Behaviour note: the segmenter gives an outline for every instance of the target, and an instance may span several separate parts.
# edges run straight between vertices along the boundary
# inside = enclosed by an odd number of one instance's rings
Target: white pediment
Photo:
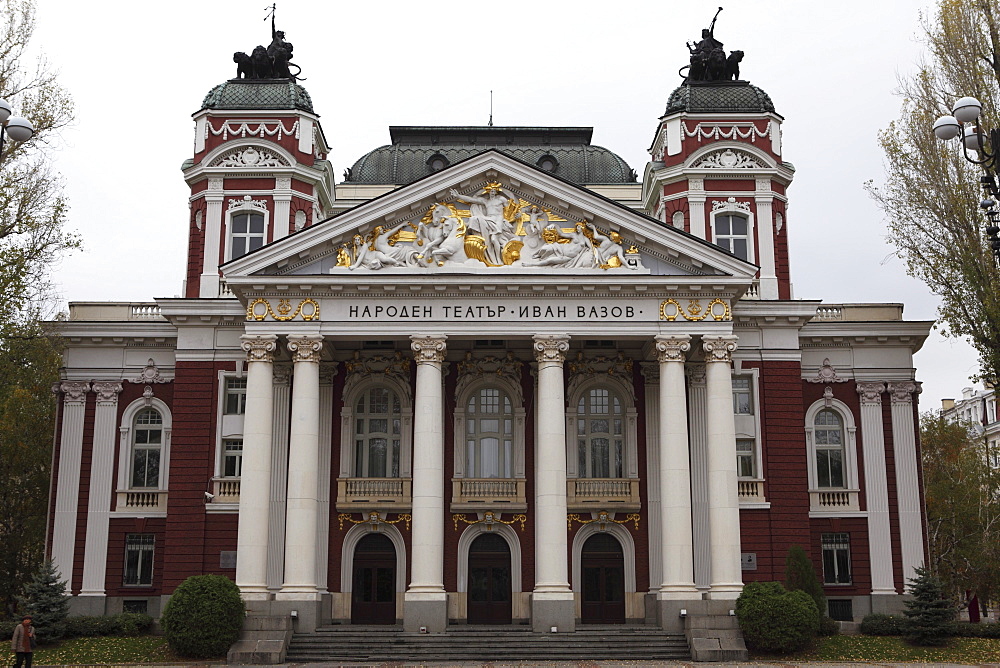
[[[336,217],[268,245],[222,267],[227,281],[246,277],[350,277],[465,275],[534,275],[608,277],[678,276],[729,277],[750,281],[757,268],[704,241],[529,165],[492,150],[488,151],[360,205]]]

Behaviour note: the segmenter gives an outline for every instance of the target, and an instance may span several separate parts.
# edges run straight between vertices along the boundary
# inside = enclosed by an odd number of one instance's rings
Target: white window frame
[[[493,373],[486,373],[475,381],[459,387],[456,393],[456,405],[454,415],[454,458],[455,466],[454,475],[456,479],[472,477],[466,473],[467,463],[467,437],[466,430],[467,408],[470,398],[484,388],[496,387],[505,393],[511,401],[513,425],[512,442],[512,477],[507,479],[525,479],[524,449],[525,435],[525,412],[523,404],[523,393],[519,384]]]
[[[624,422],[623,439],[624,443],[622,479],[638,479],[636,422],[637,416],[633,387],[614,376],[606,373],[596,373],[570,389],[568,393],[568,405],[566,409],[566,441],[567,477],[571,479],[583,478],[578,469],[578,449],[577,408],[581,397],[587,395],[591,389],[606,387],[618,396],[622,404],[622,415]]]
[[[740,476],[739,479],[744,480],[764,481],[762,453],[763,445],[761,422],[760,384],[759,379],[760,371],[756,368],[734,370],[732,374],[734,380],[738,378],[745,378],[749,379],[750,391],[751,414],[736,414],[734,400],[734,420],[735,436],[737,440],[752,440],[755,476],[749,478]]]
[[[267,244],[268,235],[270,230],[270,213],[264,200],[241,200],[226,211],[224,220],[225,230],[225,260],[229,261],[233,259],[232,254],[232,246],[233,232],[232,228],[234,216],[247,213],[263,215],[264,220],[262,246]]]
[[[384,386],[396,394],[400,402],[400,448],[399,479],[411,479],[413,412],[412,395],[408,384],[403,383],[395,377],[381,374],[377,377],[368,376],[352,385],[345,393],[341,413],[340,478],[358,478],[354,475],[355,467],[355,454],[354,411],[360,396],[375,387]]]
[[[820,550],[822,567],[822,583],[824,587],[848,587],[854,584],[853,580],[854,572],[852,561],[850,541],[850,532],[825,532],[821,534]],[[847,552],[848,576],[848,582],[831,582],[827,581],[826,561],[826,547],[828,544],[824,537],[829,535],[832,536],[846,536],[846,545],[836,544],[831,540],[829,544],[836,547],[830,551],[845,547]],[[834,565],[836,569],[837,560],[834,556]]]
[[[170,446],[172,427],[172,419],[169,407],[161,400],[155,397],[137,399],[129,404],[123,411],[119,429],[119,443],[118,490],[157,491],[167,491],[169,482],[170,458]],[[159,412],[161,419],[161,445],[159,483],[157,488],[131,488],[132,442],[135,419],[138,413],[150,407]]]
[[[149,588],[153,586],[155,572],[156,542],[156,534],[145,532],[131,532],[125,534],[125,540],[122,579],[122,586],[126,588]],[[152,544],[148,550],[142,548],[145,546],[140,546],[139,553],[150,552],[149,565],[148,582],[143,582],[129,583],[125,582],[129,555],[129,537],[133,536],[152,537]],[[139,567],[136,573],[141,573],[141,566],[142,560],[140,555]]]
[[[728,202],[723,202],[724,206],[713,210],[710,215],[710,219],[712,235],[712,243],[721,247],[718,242],[720,237],[717,233],[717,218],[723,216],[738,216],[744,218],[747,223],[747,232],[746,236],[747,248],[747,256],[746,261],[752,263],[756,263],[755,243],[754,242],[755,222],[753,214],[748,210],[735,206],[741,202],[732,203]],[[729,239],[742,238],[742,235],[736,235],[730,234],[723,237]]]
[[[805,426],[808,462],[808,477],[810,492],[818,492],[842,489],[848,491],[859,491],[859,485],[857,447],[857,428],[852,411],[849,406],[841,401],[833,398],[816,400],[807,410],[805,416]],[[820,488],[818,484],[818,475],[816,465],[817,450],[814,435],[815,420],[818,413],[825,409],[834,410],[841,418],[844,429],[844,488]]]
[[[214,478],[224,478],[225,440],[244,439],[244,427],[245,413],[233,414],[226,414],[227,384],[230,379],[235,379],[242,376],[233,372],[219,371],[217,379],[218,388],[216,441],[214,471]],[[237,478],[227,478],[235,480]]]

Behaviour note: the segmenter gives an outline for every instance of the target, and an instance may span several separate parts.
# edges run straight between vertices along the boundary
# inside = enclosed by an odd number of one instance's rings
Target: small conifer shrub
[[[955,613],[954,606],[944,596],[940,580],[932,575],[926,568],[918,567],[915,571],[916,577],[909,580],[909,593],[913,596],[912,600],[906,602],[906,609],[904,613],[908,621],[905,638],[910,644],[930,646],[943,645],[952,630],[950,625]]]
[[[46,643],[56,641],[64,637],[66,630],[66,620],[69,614],[69,598],[66,592],[66,583],[61,577],[52,561],[45,561],[36,571],[29,582],[25,584],[21,595],[16,598],[20,615],[31,615],[38,643]]]

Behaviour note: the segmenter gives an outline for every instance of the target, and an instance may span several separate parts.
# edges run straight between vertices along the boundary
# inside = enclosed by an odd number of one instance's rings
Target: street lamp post
[[[1000,210],[997,202],[1000,197],[1000,189],[997,171],[1000,166],[1000,129],[983,130],[980,121],[982,105],[975,97],[962,97],[955,103],[951,115],[942,116],[935,121],[933,130],[937,138],[946,141],[962,136],[961,144],[964,157],[967,161],[981,166],[984,173],[979,179],[986,195],[980,205],[989,221],[986,228],[995,262],[1000,266]],[[976,152],[975,158],[969,151]],[[987,150],[987,144],[992,150]]]
[[[0,99],[0,160],[2,160],[2,154],[5,138],[8,137],[13,141],[20,142],[26,141],[31,138],[34,133],[34,128],[31,122],[22,117],[12,116],[12,107],[6,100]]]

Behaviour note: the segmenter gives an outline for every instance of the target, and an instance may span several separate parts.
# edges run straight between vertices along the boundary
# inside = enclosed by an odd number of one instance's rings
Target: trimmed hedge
[[[949,627],[949,635],[955,637],[992,638],[1000,638],[1000,623],[982,623],[954,622]]]
[[[152,626],[153,618],[149,615],[138,613],[123,613],[113,616],[80,616],[70,617],[66,619],[67,637],[126,636],[137,636],[147,633]]]
[[[163,612],[161,623],[170,648],[181,656],[196,658],[214,658],[224,656],[229,648],[239,637],[245,616],[245,608],[238,587],[228,578],[217,575],[190,576],[176,588]]]
[[[779,582],[754,582],[746,585],[736,604],[735,609],[740,628],[749,647],[753,649],[768,652],[788,652],[800,649],[809,643],[817,634],[820,624],[820,613],[814,600],[803,591],[786,591]]]
[[[908,629],[908,621],[905,617],[882,614],[870,614],[863,618],[860,627],[861,633],[865,635],[882,636],[900,636],[905,634]]]

